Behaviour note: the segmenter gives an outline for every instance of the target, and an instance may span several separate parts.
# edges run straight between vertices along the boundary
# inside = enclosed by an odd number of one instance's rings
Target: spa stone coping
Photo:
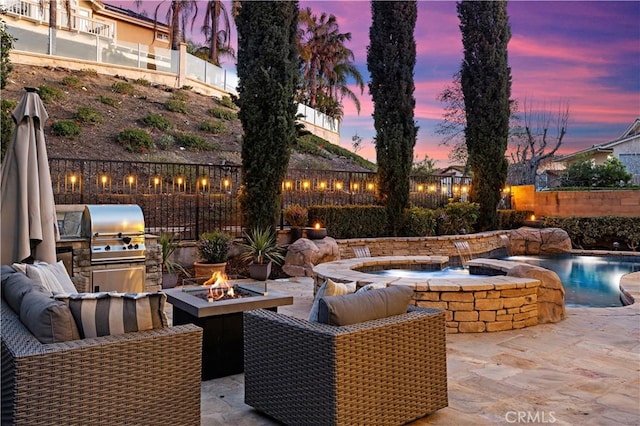
[[[357,288],[371,283],[377,287],[383,287],[395,285],[403,285],[411,287],[415,291],[480,291],[528,288],[538,287],[540,282],[534,279],[504,276],[505,275],[490,276],[483,278],[467,278],[463,277],[447,278],[413,278],[405,277],[379,276],[355,270],[361,268],[375,266],[386,266],[420,264],[434,264],[445,265],[450,259],[446,256],[380,256],[367,258],[353,258],[318,264],[313,269],[316,279],[316,283],[329,279],[338,282],[356,282]],[[498,269],[506,273],[511,267],[518,266],[519,262],[504,261],[491,259],[475,259],[470,261],[469,265]]]

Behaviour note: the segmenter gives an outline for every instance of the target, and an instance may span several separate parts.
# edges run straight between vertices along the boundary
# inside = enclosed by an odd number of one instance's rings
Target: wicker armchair
[[[64,424],[85,425],[200,425],[200,385],[202,329],[191,324],[154,330],[49,344],[42,344],[33,336],[3,299],[1,303],[2,405],[2,425],[60,425]]]
[[[310,322],[265,310],[248,311],[244,315],[245,403],[288,425],[349,425],[353,424],[382,425],[403,424],[448,406],[444,312],[439,310],[410,307],[406,314],[340,327]]]

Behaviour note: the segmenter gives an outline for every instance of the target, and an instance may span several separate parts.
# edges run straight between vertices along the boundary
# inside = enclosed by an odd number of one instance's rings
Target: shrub
[[[298,204],[292,204],[285,209],[283,214],[285,220],[290,226],[295,227],[303,227],[307,225],[308,219],[308,210],[302,206]]]
[[[226,262],[228,258],[228,252],[231,246],[232,236],[226,233],[218,231],[200,234],[200,238],[197,243],[197,247],[201,256],[205,263],[213,264]]]
[[[99,101],[104,104],[111,106],[115,108],[119,108],[121,101],[116,100],[116,99],[100,95],[99,97]]]
[[[164,104],[166,109],[173,112],[177,112],[185,114],[189,113],[185,102],[175,99],[168,99]]]
[[[175,140],[173,136],[169,134],[163,134],[158,137],[156,144],[160,149],[165,150],[169,149],[174,146],[175,142]]]
[[[139,85],[147,87],[151,86],[151,82],[150,81],[143,78],[139,78],[133,81],[135,82],[132,83]]]
[[[81,87],[82,83],[77,77],[73,76],[67,76],[62,79],[62,84],[66,86],[76,88]]]
[[[186,92],[182,90],[179,90],[172,93],[171,99],[185,102],[189,100],[189,96]]]
[[[98,74],[96,70],[94,69],[82,69],[78,72],[80,76],[94,77],[98,77]]]
[[[504,230],[511,229],[515,229],[523,226],[525,221],[529,219],[534,212],[532,211],[503,210],[498,210],[499,228]]]
[[[224,123],[211,121],[212,120],[206,120],[200,124],[199,128],[203,131],[215,134],[225,133],[227,129]]]
[[[39,91],[39,95],[43,102],[47,104],[53,101],[59,100],[63,98],[64,94],[60,89],[47,85],[42,85],[38,87]]]
[[[216,107],[212,107],[207,110],[208,114],[209,114],[217,118],[225,120],[233,120],[237,118],[237,114],[231,111],[229,111],[225,109]]]
[[[4,89],[6,85],[8,76],[13,69],[13,65],[10,59],[10,52],[14,47],[14,43],[17,39],[8,32],[4,20],[0,18],[0,89]]]
[[[640,217],[625,217],[605,216],[603,217],[546,217],[543,221],[544,227],[556,227],[565,230],[568,234],[574,247],[585,249],[611,249],[614,242],[624,243],[629,249],[636,250],[640,242]]]
[[[465,234],[473,232],[473,227],[479,216],[479,211],[480,207],[478,203],[456,202],[452,202],[441,208],[436,211],[437,219],[437,235],[448,235]]]
[[[583,187],[614,187],[627,185],[632,178],[632,174],[628,173],[623,163],[617,158],[613,156],[609,156],[604,164],[596,165],[592,159],[584,159],[577,161],[569,166],[566,170],[563,182],[563,186]]]
[[[114,82],[111,87],[111,90],[117,93],[131,95],[134,93],[134,86],[128,82],[124,82],[118,81],[119,82]]]
[[[140,120],[142,124],[147,127],[151,127],[156,128],[160,130],[168,130],[173,127],[172,123],[165,117],[159,114],[154,114],[152,113],[147,115]]]
[[[15,126],[12,117],[12,111],[16,106],[18,102],[6,99],[0,99],[0,121],[1,143],[1,148],[0,157],[4,158],[4,157],[12,136],[13,130]]]
[[[79,126],[76,122],[68,120],[60,120],[52,124],[52,134],[57,136],[61,136],[72,137],[79,135],[81,131]]]
[[[236,104],[235,104],[230,96],[223,96],[223,97],[217,100],[218,104],[222,106],[226,107],[230,109],[234,109],[237,108]]]
[[[173,134],[176,144],[183,147],[196,150],[210,150],[214,148],[214,146],[201,137],[190,133],[180,133],[177,132]]]
[[[434,210],[420,207],[416,207],[414,206],[404,211],[401,231],[402,235],[411,237],[428,236],[435,235],[436,227],[436,214]]]
[[[153,142],[151,137],[148,133],[141,129],[134,128],[130,128],[124,130],[117,135],[116,140],[129,151],[139,153],[147,150],[153,148]]]
[[[310,223],[320,222],[326,228],[329,235],[337,239],[350,238],[357,238],[378,237],[385,236],[384,231],[387,221],[386,209],[382,206],[368,205],[347,205],[341,206],[329,205],[308,206],[309,218]]]
[[[78,107],[78,108],[75,114],[76,119],[83,123],[90,123],[90,124],[102,122],[103,116],[97,111],[93,108],[89,107]]]

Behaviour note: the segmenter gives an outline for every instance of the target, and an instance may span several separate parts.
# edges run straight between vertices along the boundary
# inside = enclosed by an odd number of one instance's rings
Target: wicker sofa
[[[383,425],[403,424],[424,416],[448,405],[444,311],[410,306],[405,314],[344,326],[334,326],[298,319],[266,310],[249,311],[244,314],[245,403],[288,425],[348,425],[352,424]]]
[[[187,325],[55,343],[43,344],[22,323],[19,316],[5,300],[4,295],[1,302],[2,410],[2,425],[52,425],[56,424],[95,425],[173,425],[200,425],[200,384],[202,329],[191,324]]]

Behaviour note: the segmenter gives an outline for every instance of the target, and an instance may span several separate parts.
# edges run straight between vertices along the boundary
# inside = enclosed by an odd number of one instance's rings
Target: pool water
[[[513,256],[503,259],[522,262],[542,267],[556,272],[560,278],[565,288],[565,306],[584,307],[613,307],[622,306],[619,284],[622,276],[629,273],[640,271],[640,257],[608,256],[592,256],[561,254],[556,255],[524,256]]]
[[[387,276],[403,278],[419,278],[427,276],[430,278],[454,278],[457,276],[464,276],[464,278],[486,278],[486,275],[474,275],[470,274],[468,269],[460,267],[448,267],[442,270],[422,270],[400,269],[392,269],[368,272],[366,273],[382,276]]]

